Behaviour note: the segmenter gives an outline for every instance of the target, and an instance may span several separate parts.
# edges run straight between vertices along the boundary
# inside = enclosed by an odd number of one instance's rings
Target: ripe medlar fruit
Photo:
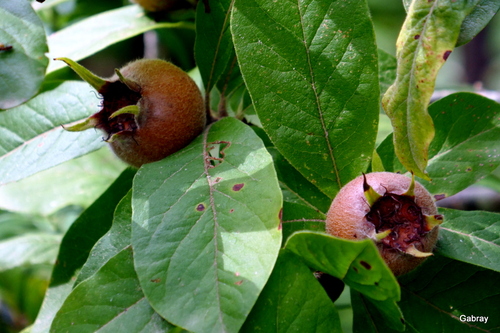
[[[430,255],[438,236],[438,225],[442,223],[443,216],[438,214],[437,209],[432,196],[423,186],[413,179],[400,174],[385,172],[377,172],[363,175],[353,180],[341,189],[332,203],[327,215],[326,230],[329,234],[347,239],[356,240],[367,238],[374,240],[384,260],[396,276],[404,274],[412,270],[425,260]]]
[[[142,7],[147,11],[154,12],[160,11],[167,10],[173,7],[179,1],[177,0],[133,0],[134,2],[138,4]]]
[[[206,121],[206,116],[203,98],[196,84],[184,71],[167,61],[156,59],[141,59],[128,64],[120,70],[115,70],[116,74],[107,80],[99,78],[83,67],[67,58],[59,58],[68,64],[72,69],[97,90],[102,97],[102,110],[83,121],[65,128],[70,131],[81,131],[90,128],[99,128],[107,134],[104,140],[109,142],[116,155],[126,162],[136,167],[162,159],[186,146],[203,131]]]

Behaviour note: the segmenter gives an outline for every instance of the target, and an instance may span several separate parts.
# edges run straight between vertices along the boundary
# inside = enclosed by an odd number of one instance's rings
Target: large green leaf
[[[289,251],[284,250],[280,254],[274,270],[241,331],[242,332],[262,332],[266,333],[279,332],[323,332],[328,333],[341,332],[340,319],[336,309],[323,288],[318,282],[309,268],[303,264],[299,258]]]
[[[444,0],[438,1],[414,0],[408,10],[408,14],[397,41],[397,56],[398,64],[396,81],[387,91],[382,100],[385,111],[390,118],[394,129],[395,152],[402,164],[416,175],[424,179],[428,178],[425,171],[428,161],[428,150],[434,135],[434,128],[432,120],[427,111],[428,104],[434,90],[435,80],[439,70],[455,47],[462,22],[472,9],[475,1],[461,0]]]
[[[113,223],[109,231],[95,244],[90,253],[87,260],[80,271],[76,280],[75,285],[88,278],[101,268],[109,259],[131,245],[131,226],[132,212],[131,203],[132,191],[130,190],[127,194],[118,204],[114,213]]]
[[[285,248],[300,256],[307,265],[314,269],[331,275],[342,280],[353,289],[373,299],[373,304],[381,308],[381,312],[393,327],[402,328],[401,319],[401,314],[396,303],[400,298],[399,286],[394,276],[381,257],[372,240],[354,241],[342,239],[322,233],[304,232],[294,233],[286,243]]]
[[[500,272],[500,214],[481,211],[463,211],[448,209],[440,209],[445,217],[445,221],[440,227],[439,241],[436,249],[437,253],[447,257],[483,267]]]
[[[379,301],[369,298],[358,292],[351,289],[351,298],[354,318],[353,319],[353,332],[374,333],[378,333],[377,327],[377,323],[381,322],[391,329],[386,332],[401,331],[405,329],[405,324],[403,316],[399,307],[391,300]],[[389,317],[393,320],[388,320]]]
[[[98,149],[104,144],[98,131],[66,132],[61,125],[70,123],[87,117],[97,111],[99,101],[93,93],[92,88],[86,83],[68,81],[51,90],[42,93],[25,104],[0,113],[0,185],[22,179],[38,172]]]
[[[210,92],[234,57],[234,49],[229,28],[229,21],[231,10],[234,0],[219,0],[213,1],[208,1],[210,8],[210,12],[206,11],[204,2],[199,2],[197,7],[196,20],[196,32],[195,53],[196,61],[201,73],[207,94]]]
[[[332,200],[323,193],[305,178],[294,168],[289,163],[279,152],[273,145],[262,128],[253,127],[253,129],[263,140],[268,152],[272,155],[279,182],[283,195],[283,210],[282,214],[283,244],[293,232],[301,230],[324,231],[325,226],[326,214],[331,204]]]
[[[372,298],[379,300],[384,300],[388,299],[399,300],[399,289],[396,280],[381,257],[372,240],[354,241],[342,239],[322,233],[304,232],[296,232],[287,242],[285,248],[300,256],[309,266],[315,269],[329,274],[342,280],[352,288],[361,292]]]
[[[402,298],[399,304],[403,312],[407,326],[410,332],[474,332],[497,331],[500,326],[500,319],[498,315],[498,304],[500,304],[500,286],[494,282],[499,280],[500,273],[441,257],[436,255],[430,258],[415,271],[399,279],[401,286]],[[483,316],[488,317],[488,322],[462,322],[463,316]],[[378,328],[380,332],[388,332],[383,326]]]
[[[72,225],[63,238],[52,274],[50,285],[36,321],[32,329],[32,333],[44,333],[48,331],[55,315],[71,290],[74,284],[77,273],[86,261],[91,250],[95,243],[107,232],[111,225],[115,208],[118,203],[126,194],[130,189],[132,185],[132,181],[135,171],[127,168],[106,191],[88,208],[79,217]]]
[[[209,126],[204,133],[184,149],[161,161],[145,165],[139,170],[134,181],[132,203],[133,211],[132,240],[136,270],[147,298],[155,309],[170,322],[195,332],[206,331],[212,332],[227,331],[235,332],[240,328],[272,271],[281,242],[279,213],[282,205],[282,198],[272,160],[261,141],[250,128],[234,118],[225,118]]]
[[[319,0],[291,3],[280,1],[256,0],[236,0],[231,23],[233,38],[241,70],[261,122],[272,141],[285,158],[310,181],[330,197],[334,196],[342,186],[366,170],[371,157],[375,140],[379,107],[377,56],[372,25],[365,1],[348,0],[340,4],[327,0]]]
[[[50,51],[49,55],[51,59],[58,57],[66,57],[76,61],[83,59],[115,43],[140,34],[146,31],[161,28],[192,28],[191,24],[183,22],[172,23],[170,22],[163,22],[157,23],[152,18],[147,16],[143,9],[137,5],[132,5],[99,14],[76,23],[49,36],[48,40]],[[64,62],[58,61],[51,61],[49,65],[48,72],[52,72],[65,66]]]
[[[488,175],[500,165],[500,120],[497,116],[500,112],[500,104],[481,96],[470,93],[458,93],[446,97],[430,105],[429,111],[436,128],[436,134],[429,151],[430,161],[427,169],[432,180],[428,181],[422,179],[418,179],[432,194],[450,196],[470,186]],[[377,149],[387,171],[402,172],[406,171],[395,156],[392,141],[392,136],[388,136]]]
[[[50,331],[55,333],[64,332],[92,333],[97,332],[101,333],[108,332],[112,333],[119,332],[135,333],[144,332],[167,332],[174,327],[160,317],[149,305],[140,287],[133,264],[133,254],[130,246],[111,258],[95,275],[78,285],[69,295],[55,317]]]
[[[37,93],[45,76],[48,60],[45,55],[48,50],[44,27],[41,21],[28,1],[0,0],[0,109],[12,108],[26,101]]]

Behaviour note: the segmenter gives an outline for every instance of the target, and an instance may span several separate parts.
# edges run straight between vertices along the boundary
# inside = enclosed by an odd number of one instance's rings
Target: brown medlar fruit
[[[147,11],[154,12],[167,10],[175,6],[178,1],[179,0],[133,0],[133,2],[137,3]]]
[[[404,274],[412,270],[425,260],[431,254],[438,237],[438,225],[442,223],[443,216],[438,214],[434,200],[430,193],[418,182],[403,175],[386,172],[376,172],[363,175],[353,180],[341,189],[332,203],[327,215],[326,230],[329,234],[346,239],[357,240],[369,238],[375,241],[383,259],[396,276]]]
[[[99,78],[78,64],[66,58],[59,58],[68,64],[72,69],[97,90],[102,97],[102,110],[81,122],[65,128],[70,131],[81,131],[90,128],[97,128],[103,130],[106,134],[105,141],[109,142],[112,149],[122,160],[136,167],[162,159],[181,149],[186,146],[203,131],[206,121],[206,116],[203,98],[196,84],[186,73],[176,66],[166,61],[157,59],[141,59],[128,64],[120,70],[115,70],[116,74],[107,80]]]

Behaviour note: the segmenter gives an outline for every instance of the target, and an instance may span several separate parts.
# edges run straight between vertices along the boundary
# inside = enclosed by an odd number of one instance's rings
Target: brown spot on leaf
[[[9,45],[0,44],[0,51],[7,51],[12,49],[14,47]]]
[[[200,212],[205,210],[205,205],[203,204],[199,204],[196,208],[197,211],[201,211]]]
[[[414,39],[417,40],[420,38],[420,35],[418,34],[414,36]]]
[[[157,279],[151,279],[150,281],[154,283],[158,283],[162,281],[161,280],[160,278],[155,278]]]
[[[243,282],[243,280],[242,280],[235,282],[235,285],[241,285]]]
[[[452,52],[451,50],[447,50],[443,55],[443,59],[446,61],[447,60],[449,56]]]
[[[435,196],[434,194],[434,199],[437,201],[441,200],[446,198],[446,195],[444,194],[436,194]]]
[[[353,270],[357,273],[358,273],[358,269],[355,267],[353,267]]]
[[[235,191],[239,191],[244,187],[244,183],[239,183],[241,184],[237,184],[233,185],[232,190]]]
[[[372,267],[370,264],[364,261],[360,261],[360,264],[365,268],[368,270],[370,270]]]

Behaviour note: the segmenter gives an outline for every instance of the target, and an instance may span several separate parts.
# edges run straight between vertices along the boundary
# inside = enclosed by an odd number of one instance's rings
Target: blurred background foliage
[[[35,320],[44,295],[62,236],[79,214],[99,196],[125,168],[124,164],[116,159],[106,148],[34,175],[21,181],[0,186],[0,332],[18,332]],[[436,86],[437,93],[458,90],[482,91],[490,98],[500,101],[500,16],[496,15],[490,23],[472,42],[455,50],[440,72]],[[168,59],[188,72],[195,67],[193,52],[195,37],[195,29],[161,29],[148,32],[113,45],[83,60],[81,64],[101,76],[106,77],[113,74],[114,69],[133,59],[144,57],[156,57]],[[46,0],[43,4],[33,1],[32,5],[43,21],[48,35],[88,17],[129,4],[129,0]],[[379,48],[394,56],[396,39],[406,14],[401,0],[368,0],[372,15]],[[477,209],[500,211],[500,169],[479,184],[446,200],[442,205],[460,209]],[[194,22],[195,12],[191,3],[186,1],[177,11],[158,14],[154,19],[173,22],[182,21]],[[352,317],[348,289],[336,303],[345,324],[350,322]],[[49,74],[45,81],[75,79],[80,80],[68,67]],[[382,114],[378,142],[392,131],[389,122]],[[1,260],[8,256],[17,260]],[[346,331],[350,331],[352,327],[342,327]],[[96,110],[99,103],[96,97]]]

